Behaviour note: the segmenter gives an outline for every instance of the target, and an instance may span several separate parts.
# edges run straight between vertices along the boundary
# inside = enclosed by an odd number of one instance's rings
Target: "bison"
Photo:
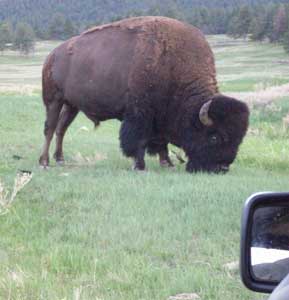
[[[200,171],[215,172],[226,172],[237,155],[238,148],[247,130],[249,113],[246,104],[219,93],[216,78],[214,59],[210,46],[199,29],[176,20],[164,17],[137,17],[95,27],[63,43],[51,52],[44,63],[42,76],[43,100],[46,108],[45,135],[45,142],[39,162],[41,166],[47,167],[49,163],[49,148],[54,132],[56,132],[56,149],[54,157],[59,164],[64,161],[62,146],[65,132],[78,113],[82,112],[97,125],[102,121],[110,119],[117,119],[121,121],[120,136],[120,144],[123,154],[134,159],[134,170],[145,170],[144,158],[146,151],[152,155],[159,154],[160,164],[164,166],[173,166],[168,154],[168,143],[172,144],[183,149],[188,159],[186,169],[190,172]]]

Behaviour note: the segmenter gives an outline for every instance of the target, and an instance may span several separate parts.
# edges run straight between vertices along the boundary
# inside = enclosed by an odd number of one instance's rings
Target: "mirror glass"
[[[251,271],[256,280],[270,282],[280,282],[289,272],[289,203],[288,206],[282,206],[260,207],[255,210],[253,218],[251,237]]]

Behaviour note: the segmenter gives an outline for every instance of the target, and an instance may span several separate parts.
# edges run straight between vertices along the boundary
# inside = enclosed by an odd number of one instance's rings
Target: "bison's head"
[[[249,111],[246,104],[238,100],[221,95],[216,95],[196,108],[195,106],[188,109],[189,121],[187,120],[184,132],[183,148],[188,158],[187,171],[192,172],[200,171],[220,173],[228,171],[237,154],[239,146],[247,131],[249,115]]]

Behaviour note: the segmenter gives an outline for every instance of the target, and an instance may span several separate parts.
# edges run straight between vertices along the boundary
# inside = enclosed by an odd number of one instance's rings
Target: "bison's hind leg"
[[[67,129],[73,121],[78,113],[78,109],[66,103],[65,103],[62,108],[56,129],[56,149],[54,155],[55,161],[59,164],[63,164],[64,162],[63,149],[63,141],[65,133]]]
[[[153,155],[159,155],[159,161],[161,166],[164,167],[174,167],[174,166],[169,156],[168,147],[167,143],[164,141],[160,139],[151,139],[147,146],[147,150],[148,154]]]
[[[126,113],[121,126],[120,133],[120,145],[123,152],[127,157],[131,157],[135,160],[134,167],[135,170],[145,170],[145,163],[144,159],[146,147],[151,135],[152,129],[152,122],[151,113],[146,113],[139,111],[135,111],[131,113]]]
[[[40,155],[39,164],[44,168],[48,167],[49,163],[49,149],[52,138],[56,128],[59,117],[60,112],[64,102],[59,99],[56,99],[50,102],[45,102],[46,104],[46,119],[44,127],[44,130],[45,140],[41,156]]]

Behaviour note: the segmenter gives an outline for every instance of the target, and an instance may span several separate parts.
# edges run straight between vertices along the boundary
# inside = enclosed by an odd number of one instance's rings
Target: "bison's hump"
[[[192,29],[200,32],[197,28],[193,26],[171,18],[159,16],[140,16],[142,17],[137,17],[129,18],[118,21],[111,23],[106,24],[93,27],[82,33],[82,35],[84,35],[103,30],[110,28],[118,28],[116,27],[127,29],[144,28],[148,26],[153,23],[160,23],[165,24],[172,27],[181,27],[188,26]]]

